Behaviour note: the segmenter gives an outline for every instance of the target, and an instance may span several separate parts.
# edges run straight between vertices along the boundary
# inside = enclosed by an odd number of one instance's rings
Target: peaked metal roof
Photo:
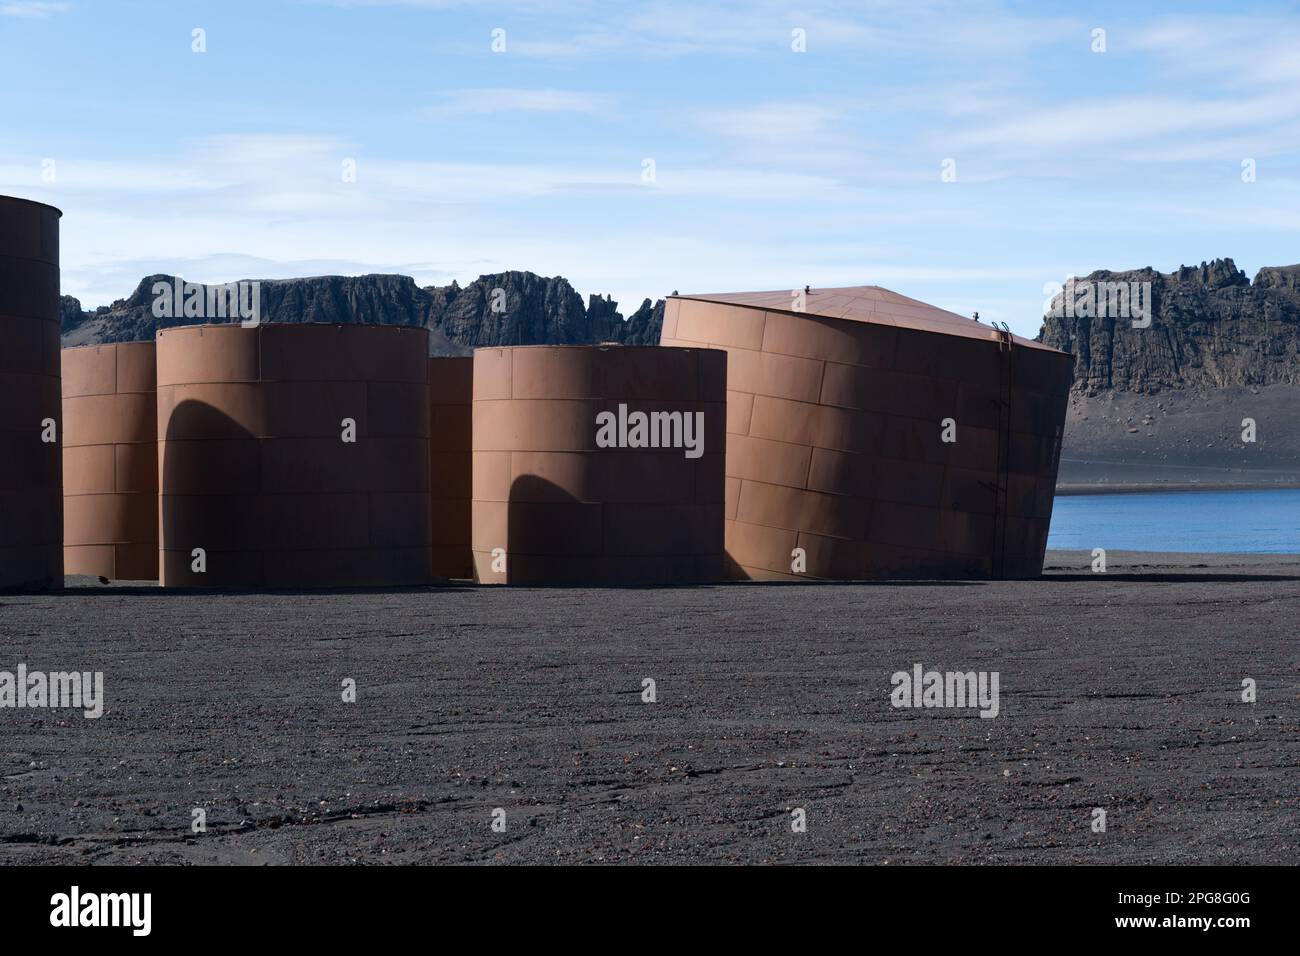
[[[945,310],[874,285],[832,288],[810,288],[805,297],[805,308],[801,311],[794,309],[794,293],[790,290],[730,293],[686,294],[669,297],[756,308],[769,311],[886,325],[997,342],[1000,333],[994,326]],[[1058,350],[1020,336],[1013,336],[1016,345],[1053,352]]]

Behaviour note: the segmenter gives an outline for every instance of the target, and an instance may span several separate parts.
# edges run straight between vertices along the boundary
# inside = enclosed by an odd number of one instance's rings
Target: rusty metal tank
[[[157,334],[160,569],[163,586],[315,587],[423,585],[431,580],[429,440],[428,331],[419,327],[275,324],[246,329],[234,324],[165,329]]]
[[[716,349],[601,346],[526,346],[477,349],[474,356],[472,540],[476,578],[483,583],[534,585],[605,585],[682,583],[718,580],[724,576],[723,538],[726,354]]]
[[[430,427],[430,454],[433,573],[437,577],[456,578],[473,578],[473,559],[471,551],[472,443],[473,357],[430,357],[429,362]]]
[[[153,341],[65,348],[62,355],[64,514],[64,561],[66,574],[98,575],[113,580],[154,580],[158,579],[157,436],[155,349]]]
[[[40,203],[0,195],[0,587],[61,587],[63,582],[62,523],[62,420],[60,390],[59,239],[60,210]]]
[[[1073,356],[875,286],[769,292],[675,296],[666,303],[662,345],[723,348],[728,352],[727,549],[731,575],[750,579],[973,578],[1028,578],[1041,573],[1052,507]]]

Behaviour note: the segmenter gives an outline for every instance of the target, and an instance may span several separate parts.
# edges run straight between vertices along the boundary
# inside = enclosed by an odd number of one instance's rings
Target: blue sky
[[[0,1],[0,190],[63,208],[63,289],[93,307],[128,294],[143,274],[174,271],[198,282],[332,273],[401,272],[439,284],[512,268],[568,277],[581,294],[612,293],[627,314],[649,295],[876,283],[958,312],[1007,321],[1023,335],[1038,331],[1047,284],[1098,268],[1173,267],[1228,255],[1247,271],[1300,260],[1300,16],[1291,5],[1041,3],[613,0],[244,2]],[[205,30],[207,53],[192,52],[194,28]],[[792,50],[793,30],[805,31],[806,53]],[[1255,182],[1243,182],[1243,161],[1254,160]],[[343,182],[347,159],[356,161],[355,182]],[[491,49],[496,29],[504,30],[505,51]]]

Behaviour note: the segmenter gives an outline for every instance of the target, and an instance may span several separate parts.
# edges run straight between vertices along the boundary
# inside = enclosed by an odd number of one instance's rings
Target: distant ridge
[[[298,323],[378,324],[427,327],[431,333],[431,355],[466,355],[476,346],[539,344],[588,344],[606,341],[630,345],[658,343],[665,302],[646,299],[626,321],[610,297],[592,295],[586,304],[566,279],[515,271],[483,276],[463,287],[456,284],[420,288],[410,276],[375,274],[352,277],[336,276],[261,281],[261,318],[263,322]],[[171,275],[146,276],[129,297],[92,311],[84,311],[79,300],[65,295],[60,302],[63,346],[151,340],[159,328],[224,320],[199,318],[154,318],[154,283],[174,281]]]
[[[1080,282],[1151,282],[1153,312],[1149,328],[1134,328],[1130,319],[1045,315],[1039,341],[1076,354],[1075,389],[1086,392],[1114,390],[1148,393],[1173,388],[1300,384],[1300,265],[1261,268],[1253,282],[1228,259],[1219,259],[1164,274],[1149,268],[1121,272],[1095,271]]]
[[[1295,486],[1300,480],[1300,265],[1261,268],[1252,282],[1230,259],[1218,259],[1165,274],[1150,268],[1120,272],[1098,270],[1079,282],[1151,282],[1150,327],[1134,328],[1131,318],[1045,315],[1039,341],[1077,355],[1074,385],[1067,417],[1059,477],[1060,487],[1072,489]],[[1247,419],[1253,424],[1254,441],[1245,441]]]

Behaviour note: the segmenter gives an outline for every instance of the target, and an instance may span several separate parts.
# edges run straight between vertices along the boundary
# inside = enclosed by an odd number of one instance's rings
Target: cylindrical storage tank
[[[430,581],[430,530],[428,332],[419,327],[288,324],[243,328],[234,324],[165,329],[157,334],[160,569],[163,586],[318,587],[422,585]]]
[[[60,395],[59,230],[60,210],[40,203],[0,196],[0,587],[61,587],[63,582],[62,525],[62,420]]]
[[[152,341],[80,347],[64,350],[62,359],[64,512],[64,573],[95,575],[115,580],[154,580],[158,578],[157,434],[155,345]]]
[[[437,577],[456,578],[473,578],[473,560],[471,550],[472,404],[473,357],[430,357],[429,362],[430,427],[430,452],[433,573]]]
[[[717,580],[724,576],[723,538],[726,354],[717,350],[605,346],[526,346],[475,350],[473,374],[473,546],[476,577],[481,583],[595,585],[686,583]]]
[[[910,577],[1028,577],[1042,573],[1073,356],[877,287],[672,297],[665,306],[663,345],[724,347],[729,355],[727,479],[727,549],[731,574],[752,579],[848,579]]]

